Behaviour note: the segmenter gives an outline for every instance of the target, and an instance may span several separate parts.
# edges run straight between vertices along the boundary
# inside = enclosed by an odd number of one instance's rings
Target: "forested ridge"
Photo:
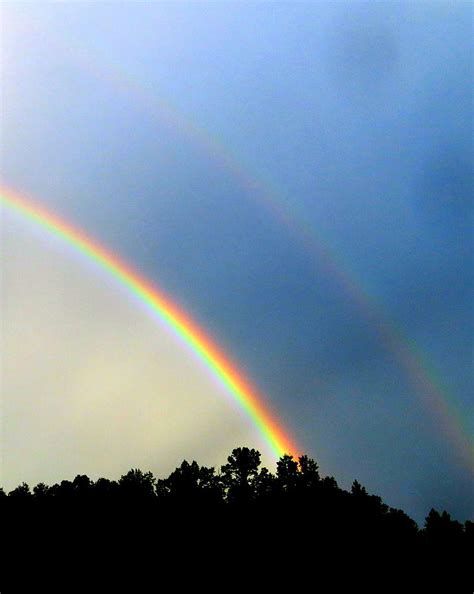
[[[141,555],[163,571],[168,564],[180,559],[184,565],[219,559],[219,571],[224,571],[226,558],[246,571],[245,566],[263,569],[264,563],[281,559],[278,581],[281,585],[292,578],[294,587],[303,578],[300,572],[312,566],[320,572],[338,560],[342,567],[356,566],[367,591],[369,582],[379,570],[394,579],[406,573],[419,584],[413,591],[433,591],[433,584],[451,583],[448,591],[472,592],[471,562],[474,540],[474,523],[468,520],[463,524],[451,518],[447,511],[430,510],[421,528],[403,511],[387,506],[379,496],[368,493],[365,487],[355,480],[350,491],[340,488],[333,477],[321,477],[316,461],[305,455],[295,459],[288,455],[279,458],[275,474],[261,466],[261,454],[254,449],[242,447],[233,450],[226,463],[218,469],[184,461],[166,478],[156,479],[151,472],[133,469],[116,480],[101,478],[95,481],[84,475],[49,486],[41,482],[32,488],[24,483],[7,493],[0,489],[0,515],[4,541],[27,543],[34,548],[41,542],[40,555],[49,549],[59,558],[68,549],[87,548],[89,555],[100,554],[102,559]],[[190,577],[186,572],[180,578],[185,581]]]

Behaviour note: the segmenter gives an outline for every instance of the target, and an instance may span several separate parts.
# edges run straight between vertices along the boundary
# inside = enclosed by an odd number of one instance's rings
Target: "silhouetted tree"
[[[58,485],[57,483],[52,485],[49,490],[51,495],[57,498],[65,501],[67,500],[71,500],[74,494],[74,487],[72,482],[68,480],[63,480]]]
[[[85,475],[76,475],[72,483],[73,489],[76,496],[82,497],[86,497],[91,495],[93,487],[93,484],[90,478]]]
[[[463,525],[457,521],[452,520],[450,514],[445,511],[443,511],[441,515],[439,512],[432,508],[425,520],[424,532],[426,537],[433,542],[442,542],[444,543],[451,542],[458,539],[463,533]]]
[[[386,531],[392,536],[390,537],[398,543],[403,542],[414,542],[415,537],[418,535],[418,528],[416,522],[413,520],[405,513],[401,510],[393,508],[389,508],[388,512],[384,517]]]
[[[175,503],[181,503],[201,505],[206,504],[216,504],[222,500],[223,490],[220,482],[217,478],[214,468],[200,467],[194,460],[190,465],[185,459],[180,467],[171,473],[167,479],[161,479],[157,481],[156,491],[159,498],[169,500]]]
[[[319,470],[318,465],[314,460],[306,455],[299,456],[299,468],[301,475],[302,483],[305,488],[313,488],[317,486],[320,480]]]
[[[322,485],[327,492],[335,491],[338,489],[338,485],[336,480],[334,477],[330,476],[331,477],[324,477],[321,482],[322,482]]]
[[[105,478],[99,478],[93,485],[94,498],[99,501],[111,501],[115,500],[118,494],[120,489],[119,484],[115,481],[111,481]]]
[[[119,481],[119,492],[122,497],[138,499],[153,498],[155,494],[155,480],[151,472],[145,472],[145,473],[138,469],[131,469],[128,473],[122,476]]]
[[[255,477],[253,482],[254,484],[255,493],[257,500],[262,501],[262,503],[266,503],[275,497],[277,486],[277,479],[273,474],[269,472],[267,468],[261,468],[257,475]]]
[[[298,463],[291,455],[284,455],[277,461],[277,475],[278,485],[281,491],[288,494],[293,494],[297,487],[299,476]]]
[[[228,459],[228,463],[221,467],[221,479],[226,491],[228,501],[234,503],[238,502],[243,503],[247,503],[254,499],[256,493],[255,484],[259,469],[261,454],[256,450],[243,447],[234,449]]]
[[[9,492],[8,496],[17,499],[21,499],[30,498],[32,495],[28,484],[24,482],[23,483],[10,492]]]
[[[41,499],[46,497],[49,495],[50,491],[49,487],[44,483],[40,481],[33,489],[33,494],[36,500],[37,499]]]
[[[354,497],[367,497],[368,495],[367,491],[364,486],[363,486],[356,480],[354,480],[351,488],[351,492]]]

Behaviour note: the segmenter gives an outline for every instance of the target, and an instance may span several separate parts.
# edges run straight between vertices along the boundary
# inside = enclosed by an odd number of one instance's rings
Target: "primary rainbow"
[[[212,342],[198,325],[162,292],[141,276],[114,254],[110,252],[83,232],[42,207],[14,194],[9,190],[2,188],[0,192],[0,200],[7,208],[18,213],[37,224],[72,247],[105,270],[132,293],[171,330],[178,336],[227,390],[250,418],[276,457],[286,454],[299,455],[300,450],[263,402],[263,398],[244,376],[242,372],[235,367],[217,345]]]

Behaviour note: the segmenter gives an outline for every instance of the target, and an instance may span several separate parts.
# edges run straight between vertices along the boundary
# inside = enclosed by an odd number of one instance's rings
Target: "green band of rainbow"
[[[20,214],[71,246],[88,259],[93,261],[123,285],[164,322],[166,326],[178,336],[227,390],[252,421],[276,457],[286,454],[298,455],[300,450],[263,402],[263,398],[244,376],[206,335],[191,318],[178,308],[179,307],[148,281],[141,277],[118,257],[108,251],[84,233],[42,207],[14,194],[10,190],[0,189],[0,200],[7,208]]]

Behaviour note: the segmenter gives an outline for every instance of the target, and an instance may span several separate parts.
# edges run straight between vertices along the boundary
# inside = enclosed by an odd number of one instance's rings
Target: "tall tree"
[[[247,503],[255,498],[256,490],[256,479],[258,475],[261,458],[261,454],[257,450],[244,447],[233,449],[231,454],[227,460],[229,462],[221,467],[221,479],[227,494],[227,498],[229,502]]]

